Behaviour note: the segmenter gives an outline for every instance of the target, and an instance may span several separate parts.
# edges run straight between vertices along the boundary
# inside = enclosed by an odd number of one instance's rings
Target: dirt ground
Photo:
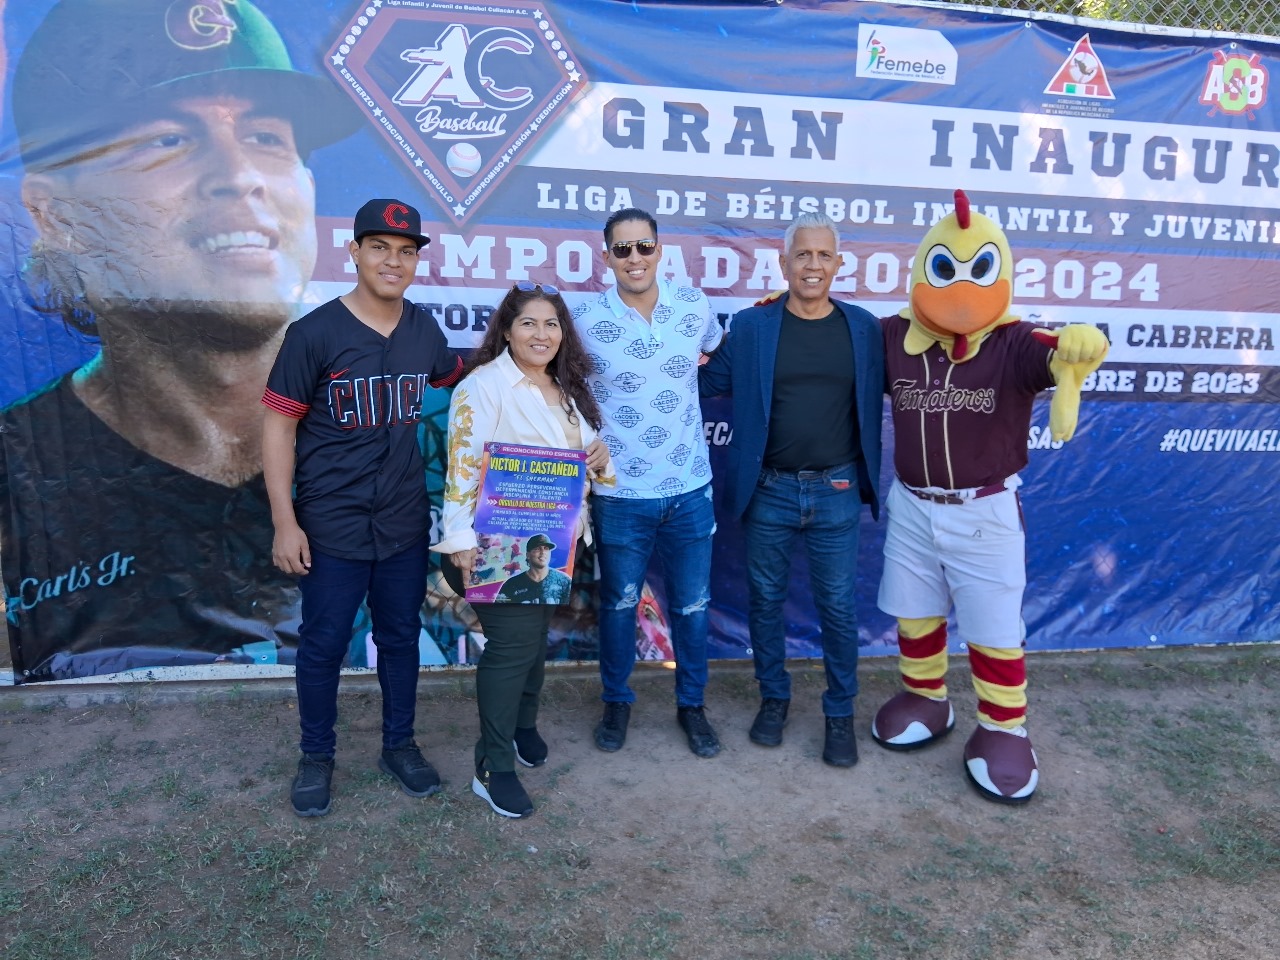
[[[185,687],[163,684],[74,690],[27,687],[0,692],[0,951],[13,960],[276,957],[481,958],[971,958],[1028,957],[1271,960],[1280,952],[1280,697],[1280,649],[1237,649],[1037,656],[1031,660],[1032,734],[1044,773],[1034,802],[1014,809],[982,800],[962,777],[961,752],[973,722],[973,696],[962,664],[952,665],[958,732],[928,750],[902,756],[875,747],[867,729],[875,706],[896,690],[891,661],[865,662],[857,723],[861,762],[850,771],[821,764],[821,673],[802,664],[783,747],[760,749],[745,737],[758,699],[749,673],[737,665],[715,669],[706,702],[725,749],[712,761],[692,757],[674,720],[670,672],[642,669],[628,743],[619,754],[601,754],[591,742],[600,689],[589,667],[551,671],[540,725],[553,751],[548,765],[521,775],[539,809],[525,822],[498,818],[468,789],[475,715],[470,676],[423,676],[417,738],[447,782],[443,796],[414,801],[376,771],[380,709],[371,677],[345,679],[333,813],[301,822],[287,808],[298,724],[289,686],[281,682]]]

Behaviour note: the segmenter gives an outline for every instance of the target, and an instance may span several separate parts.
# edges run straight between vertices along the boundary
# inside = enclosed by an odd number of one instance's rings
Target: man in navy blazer
[[[838,228],[825,214],[808,213],[796,218],[786,232],[782,266],[788,294],[770,303],[742,310],[734,316],[727,339],[698,372],[701,396],[732,395],[733,433],[728,452],[727,510],[742,520],[746,537],[750,636],[762,703],[748,736],[760,746],[780,746],[790,702],[790,678],[786,668],[786,627],[784,605],[788,594],[791,550],[796,534],[803,534],[810,568],[810,586],[821,624],[827,689],[822,698],[826,721],[823,760],[832,766],[849,767],[858,761],[852,724],[858,649],[854,595],[861,506],[865,502],[877,518],[884,358],[880,323],[864,309],[831,300],[828,292],[841,264]]]

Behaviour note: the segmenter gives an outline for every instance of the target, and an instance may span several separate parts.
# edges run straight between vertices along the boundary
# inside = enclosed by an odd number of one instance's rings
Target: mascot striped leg
[[[996,648],[969,644],[969,656],[975,692],[978,698],[978,722],[1000,729],[1011,730],[1024,726],[1027,711],[1025,658],[1022,648]]]
[[[1024,725],[1027,711],[1025,658],[1022,647],[1001,648],[969,644],[969,655],[974,688],[978,698],[978,727],[966,745],[964,755],[966,772],[970,780],[984,797],[1000,802],[1015,804],[1029,801],[1038,784],[1038,764]]]
[[[945,617],[898,620],[898,632],[901,672],[905,689],[882,706],[873,720],[871,732],[876,742],[890,750],[905,751],[919,749],[943,737],[954,728],[954,713],[947,697],[945,678],[947,667],[947,634]]]

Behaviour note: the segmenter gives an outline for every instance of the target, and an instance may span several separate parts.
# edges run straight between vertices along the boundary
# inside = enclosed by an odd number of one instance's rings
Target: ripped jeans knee
[[[684,606],[678,611],[681,615],[688,616],[700,613],[706,612],[710,603],[710,596],[704,593],[700,598],[691,604]]]
[[[619,598],[612,608],[616,610],[623,611],[630,609],[634,609],[639,603],[639,591],[636,582],[629,582],[623,589]]]

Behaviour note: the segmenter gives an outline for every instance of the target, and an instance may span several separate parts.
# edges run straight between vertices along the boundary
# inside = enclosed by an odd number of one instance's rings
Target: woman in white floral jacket
[[[458,592],[480,557],[473,520],[486,441],[586,450],[589,475],[578,535],[591,539],[585,497],[592,483],[613,483],[613,469],[606,446],[597,437],[602,415],[586,384],[589,361],[556,287],[524,282],[514,285],[490,318],[487,334],[452,396],[449,419],[449,461],[444,500],[443,537],[431,550],[445,555],[444,571]],[[560,596],[526,603],[476,603],[475,608],[487,640],[475,674],[481,733],[476,746],[473,791],[504,817],[523,817],[533,813],[533,805],[514,770],[516,761],[533,768],[546,762],[548,747],[535,729],[550,620]],[[529,553],[555,546],[544,536],[530,538]]]

